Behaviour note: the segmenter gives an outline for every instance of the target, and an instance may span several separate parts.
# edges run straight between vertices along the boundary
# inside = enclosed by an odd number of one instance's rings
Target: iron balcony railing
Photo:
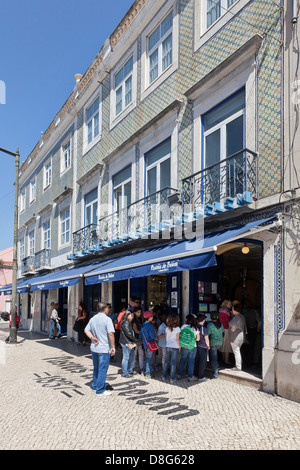
[[[85,250],[98,243],[99,243],[99,236],[96,224],[90,224],[77,231],[73,233],[73,252],[75,252]]]
[[[248,149],[243,149],[227,158],[200,171],[182,180],[182,199],[183,207],[188,206],[193,210],[197,207],[224,201],[228,198],[235,198],[238,194],[251,193],[253,199],[258,198],[258,157],[256,153]]]
[[[99,237],[101,241],[119,238],[122,239],[127,236],[146,233],[152,229],[157,229],[164,219],[169,219],[174,215],[169,198],[173,195],[177,194],[179,190],[169,187],[165,188],[135,202],[124,208],[114,213],[101,218],[99,222]]]
[[[30,272],[32,272],[40,270],[44,268],[50,268],[51,266],[51,250],[49,249],[44,249],[40,251],[21,260],[21,272],[22,274]]]

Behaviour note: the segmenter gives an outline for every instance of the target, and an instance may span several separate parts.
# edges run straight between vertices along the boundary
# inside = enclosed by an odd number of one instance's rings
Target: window
[[[52,178],[52,164],[51,160],[45,165],[44,180],[44,188],[46,188],[51,184]]]
[[[69,243],[70,243],[70,208],[68,208],[61,212],[60,220],[61,218],[61,245],[65,245]]]
[[[89,145],[99,134],[99,97],[97,97],[91,106],[88,107],[86,113],[87,135],[87,139]]]
[[[210,27],[219,18],[224,14],[226,13],[226,11],[238,0],[206,0],[206,29]]]
[[[63,153],[62,158],[62,172],[68,169],[71,165],[71,144],[70,139],[64,146],[63,144],[62,153]]]
[[[172,63],[172,40],[173,18],[173,11],[171,11],[166,17],[156,28],[148,37],[148,56],[149,78],[149,85],[166,70]]]
[[[132,101],[133,97],[133,93],[132,89],[133,85],[133,56],[131,56],[122,67],[115,75],[115,82],[116,106],[115,112],[116,116],[122,112]]]
[[[19,249],[19,256],[21,262],[24,259],[25,255],[25,241],[24,236],[21,240],[20,238]]]
[[[20,212],[24,211],[25,209],[25,204],[26,198],[25,200],[26,193],[25,195],[25,190],[23,190],[20,195]]]
[[[118,212],[127,207],[131,204],[131,166],[129,166],[118,173],[113,177],[114,189],[114,195],[113,199],[114,203],[114,210]]]
[[[205,167],[212,165],[230,156],[244,148],[244,122],[245,100],[245,90],[243,89],[207,113],[203,117],[204,145]]]
[[[50,220],[49,220],[43,224],[43,231],[44,245],[44,249],[50,249],[50,241],[51,237],[50,224]]]
[[[98,209],[98,192],[96,187],[94,190],[89,193],[85,196],[85,226],[91,225],[92,224],[97,225],[98,223],[97,217]]]
[[[171,177],[171,140],[170,138],[165,141],[145,154],[146,159],[147,185],[147,195],[150,195],[165,188],[170,187]]]
[[[34,230],[29,233],[29,256],[34,256],[35,248],[35,234]]]
[[[30,186],[30,202],[34,201],[36,198],[36,178],[35,178],[31,181]]]
[[[207,168],[215,164],[214,169],[208,171],[206,178],[206,188],[212,188],[206,196],[216,201],[220,200],[221,194],[227,194],[232,196],[232,191],[229,185],[234,185],[234,192],[242,191],[241,187],[237,187],[238,181],[238,171],[243,165],[243,155],[238,153],[245,148],[245,133],[244,129],[245,113],[245,90],[242,89],[207,113],[202,117],[203,126],[204,148],[204,167]],[[233,159],[222,165],[222,161],[233,155],[236,155]],[[216,185],[210,180],[212,179],[221,183]]]

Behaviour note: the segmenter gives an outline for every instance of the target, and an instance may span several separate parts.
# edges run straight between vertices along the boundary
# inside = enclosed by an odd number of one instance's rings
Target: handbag
[[[149,350],[152,352],[156,351],[157,349],[158,351],[158,346],[155,340],[148,342],[145,337],[144,332],[142,331],[144,338]]]
[[[127,343],[126,346],[129,347],[127,348],[131,350],[135,348],[136,347],[136,343]]]
[[[73,327],[73,329],[76,333],[77,332],[80,330],[80,326],[78,321],[76,319]]]

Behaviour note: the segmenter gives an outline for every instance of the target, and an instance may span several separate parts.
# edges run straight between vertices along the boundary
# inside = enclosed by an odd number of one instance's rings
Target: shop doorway
[[[40,328],[41,332],[47,332],[48,324],[47,319],[48,321],[48,312],[49,308],[47,304],[48,300],[48,290],[42,290],[41,293],[41,321]]]
[[[67,334],[67,329],[68,309],[68,287],[64,287],[59,289],[59,294],[58,298],[59,308],[58,314],[59,318],[61,318],[60,322],[61,328],[61,332],[62,336]]]
[[[221,299],[239,300],[243,307],[243,312],[246,318],[248,334],[247,339],[247,343],[243,345],[242,349],[243,363],[245,370],[261,371],[263,338],[262,336],[263,328],[263,307],[262,294],[263,261],[262,243],[251,240],[243,240],[236,243],[228,244],[218,248],[217,255],[222,250],[222,280]]]
[[[125,305],[127,309],[128,303],[128,281],[127,279],[125,280],[115,281],[113,284],[113,302],[112,304],[113,312],[117,314],[121,311],[123,306]]]

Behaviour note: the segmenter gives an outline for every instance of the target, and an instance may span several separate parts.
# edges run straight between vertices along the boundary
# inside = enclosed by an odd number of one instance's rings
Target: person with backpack
[[[218,371],[219,367],[218,360],[218,351],[221,347],[223,343],[223,339],[225,330],[222,324],[218,318],[218,312],[211,312],[210,314],[211,322],[208,322],[207,327],[209,335],[210,345],[210,359],[213,372],[213,378],[218,378]]]
[[[186,318],[186,322],[181,328],[180,336],[179,341],[179,345],[181,348],[180,356],[181,354],[177,375],[177,379],[181,379],[184,368],[187,362],[187,380],[191,382],[193,378],[194,366],[197,349],[197,342],[200,338],[199,330],[197,328],[197,319],[196,315],[190,314]]]

